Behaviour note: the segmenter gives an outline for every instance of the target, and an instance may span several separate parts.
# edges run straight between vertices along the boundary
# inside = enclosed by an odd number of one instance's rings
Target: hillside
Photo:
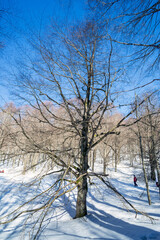
[[[136,217],[135,212],[120,199],[116,195],[112,190],[107,188],[105,184],[95,177],[92,177],[92,185],[89,185],[88,199],[88,216],[81,219],[73,219],[75,212],[75,197],[76,191],[56,201],[51,208],[52,210],[47,216],[42,226],[41,233],[38,239],[43,240],[76,240],[91,239],[100,240],[104,239],[109,240],[113,239],[118,240],[139,240],[160,239],[160,201],[157,187],[156,187],[154,182],[149,182],[152,205],[148,205],[144,182],[143,180],[141,167],[132,168],[125,164],[120,164],[117,173],[110,167],[108,170],[109,180],[125,198],[139,210],[145,212],[155,219],[152,223],[147,217],[138,214]],[[25,176],[21,174],[20,168],[14,169],[10,167],[4,167],[4,173],[0,173],[1,194],[0,197],[1,201],[0,212],[2,216],[17,207],[35,194],[35,189],[26,187],[25,184],[21,185],[22,182],[25,183],[30,180],[35,174],[29,171]],[[0,225],[0,240],[6,240],[33,239],[33,237],[29,238],[29,234],[33,228],[34,220],[36,221],[36,218],[28,219],[28,223],[24,225],[24,216],[21,216],[13,222],[5,225]],[[42,185],[44,189],[55,179],[50,176],[45,179]],[[133,182],[133,173],[138,177],[138,187],[134,187]],[[100,164],[97,164],[96,169],[100,170]],[[36,189],[40,192],[40,187]]]

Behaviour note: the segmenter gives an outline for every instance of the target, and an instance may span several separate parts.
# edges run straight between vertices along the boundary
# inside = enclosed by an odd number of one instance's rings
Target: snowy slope
[[[142,168],[136,168],[136,170],[121,163],[116,174],[112,168],[108,169],[109,178],[112,183],[124,197],[132,203],[138,210],[146,212],[155,219],[153,223],[147,218],[139,214],[136,216],[135,212],[130,207],[128,211],[123,202],[109,189],[99,180],[92,176],[92,181],[94,184],[89,186],[88,199],[88,216],[81,219],[73,219],[75,212],[75,195],[76,193],[61,199],[55,203],[49,216],[45,219],[39,239],[42,240],[76,240],[91,239],[100,240],[105,239],[109,240],[113,239],[118,240],[152,240],[160,240],[160,201],[158,191],[154,182],[150,182],[150,190],[152,205],[148,205],[144,182],[141,176]],[[0,173],[0,182],[1,186],[0,195],[1,203],[0,210],[1,216],[9,212],[21,203],[25,202],[31,196],[34,194],[35,189],[29,189],[24,186],[21,186],[21,182],[25,183],[27,181],[32,177],[33,173],[27,173],[24,177],[18,169],[13,169],[5,167],[5,173]],[[24,217],[22,216],[12,223],[4,225],[0,225],[0,240],[33,239],[28,237],[31,232],[31,225],[33,220],[32,218],[30,224],[24,225]],[[138,183],[139,184],[138,188],[133,186],[133,173],[137,175],[139,180]],[[50,183],[48,178],[43,187]],[[65,206],[63,205],[63,201],[65,201]]]

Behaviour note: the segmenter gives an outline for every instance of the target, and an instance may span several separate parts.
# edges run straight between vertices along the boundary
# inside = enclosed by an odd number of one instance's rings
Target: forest
[[[96,180],[108,188],[110,195],[114,194],[137,215],[141,215],[149,220],[154,221],[154,217],[144,211],[142,206],[136,205],[126,197],[124,190],[113,184],[116,174],[120,177],[121,168],[125,165],[130,173],[130,177],[138,171],[138,175],[142,182],[148,205],[152,205],[152,195],[157,194],[155,198],[159,205],[160,193],[160,120],[159,88],[160,34],[160,0],[133,1],[117,0],[85,0],[81,2],[83,9],[78,9],[78,4],[73,1],[64,1],[56,0],[57,8],[61,9],[58,13],[59,19],[55,12],[45,27],[40,26],[39,31],[17,23],[20,19],[7,26],[8,30],[16,35],[10,47],[14,48],[16,54],[3,57],[3,64],[1,86],[5,87],[13,100],[0,103],[0,167],[5,171],[0,176],[3,185],[7,178],[6,172],[13,174],[20,171],[22,188],[26,185],[28,192],[22,201],[9,209],[1,212],[0,226],[9,226],[23,217],[23,226],[27,226],[27,235],[23,235],[23,239],[46,239],[41,237],[46,221],[52,222],[52,214],[57,217],[56,212],[61,205],[73,208],[73,221],[89,216],[88,207],[91,203],[88,196]],[[1,13],[1,22],[8,24],[6,18],[15,19],[11,9],[6,8],[2,0]],[[3,33],[2,27],[1,40],[1,51],[7,52],[7,45],[10,37]],[[159,239],[158,230],[154,238],[143,236],[135,239]],[[28,182],[22,182],[28,174],[35,176]],[[28,230],[30,221],[32,231]],[[111,239],[106,237],[92,239]],[[1,192],[7,194],[7,188]],[[139,186],[135,191],[140,191]],[[125,239],[116,237],[113,239]],[[59,206],[56,201],[60,201]],[[159,218],[160,213],[156,213]]]

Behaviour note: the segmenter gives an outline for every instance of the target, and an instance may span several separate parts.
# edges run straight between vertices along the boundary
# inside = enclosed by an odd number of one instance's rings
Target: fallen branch
[[[140,211],[133,206],[118,190],[108,181],[105,180],[101,175],[102,174],[99,174],[92,172],[93,175],[91,176],[96,176],[98,178],[109,188],[119,196],[117,197],[119,197],[126,203],[134,210],[136,214],[135,216],[136,218],[138,213],[150,219],[153,224],[154,219],[155,220],[154,218],[150,216],[146,213],[142,211]]]

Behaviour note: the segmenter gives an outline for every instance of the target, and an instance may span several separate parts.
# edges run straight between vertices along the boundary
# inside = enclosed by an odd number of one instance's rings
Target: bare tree
[[[148,201],[149,205],[151,205],[151,201],[148,182],[146,171],[145,169],[144,156],[143,150],[142,139],[141,132],[139,124],[139,122],[137,122],[137,130],[138,128],[137,134],[139,141],[140,154],[142,162],[142,167],[144,175],[145,182],[146,186]],[[138,113],[138,111],[136,111],[136,116],[137,120],[139,118]],[[136,100],[136,105],[137,103],[137,98]]]
[[[32,61],[27,70],[27,72],[23,71],[20,75],[17,83],[19,88],[16,92],[21,98],[25,100],[36,110],[37,114],[30,113],[30,120],[27,119],[27,125],[23,123],[21,114],[14,119],[26,140],[25,150],[23,146],[23,151],[30,152],[39,152],[47,154],[57,164],[68,169],[79,179],[77,185],[78,189],[76,213],[76,217],[81,217],[87,214],[86,204],[87,190],[87,171],[89,167],[88,162],[88,155],[91,149],[107,137],[113,134],[119,134],[118,129],[127,117],[131,115],[132,111],[126,115],[117,120],[112,127],[103,132],[102,127],[104,117],[107,111],[114,109],[112,94],[116,101],[116,95],[114,86],[120,83],[120,73],[116,71],[112,67],[112,54],[113,50],[112,43],[101,36],[99,26],[93,21],[89,21],[81,26],[72,28],[68,36],[56,29],[52,34],[54,41],[50,38],[45,42],[39,41],[34,45],[38,53],[37,60]],[[40,129],[36,129],[37,134],[33,135],[31,128],[35,128],[35,124],[38,120],[51,129],[51,137],[54,132],[59,136],[63,136],[62,142],[59,137],[56,145],[52,145],[50,150],[46,143],[48,135],[43,141]],[[52,103],[51,107],[44,101],[49,101]],[[69,165],[66,159],[67,155],[69,159]],[[59,43],[61,51],[57,48]],[[74,145],[70,142],[74,140]],[[55,111],[51,108],[58,109]],[[58,112],[60,108],[60,115]]]
[[[149,98],[146,102],[144,108],[144,114],[148,115],[141,121],[141,123],[142,133],[144,141],[145,147],[145,156],[149,163],[150,167],[150,176],[152,180],[159,182],[159,156],[158,152],[159,132],[159,109],[156,103],[157,100],[152,98],[151,99]]]

